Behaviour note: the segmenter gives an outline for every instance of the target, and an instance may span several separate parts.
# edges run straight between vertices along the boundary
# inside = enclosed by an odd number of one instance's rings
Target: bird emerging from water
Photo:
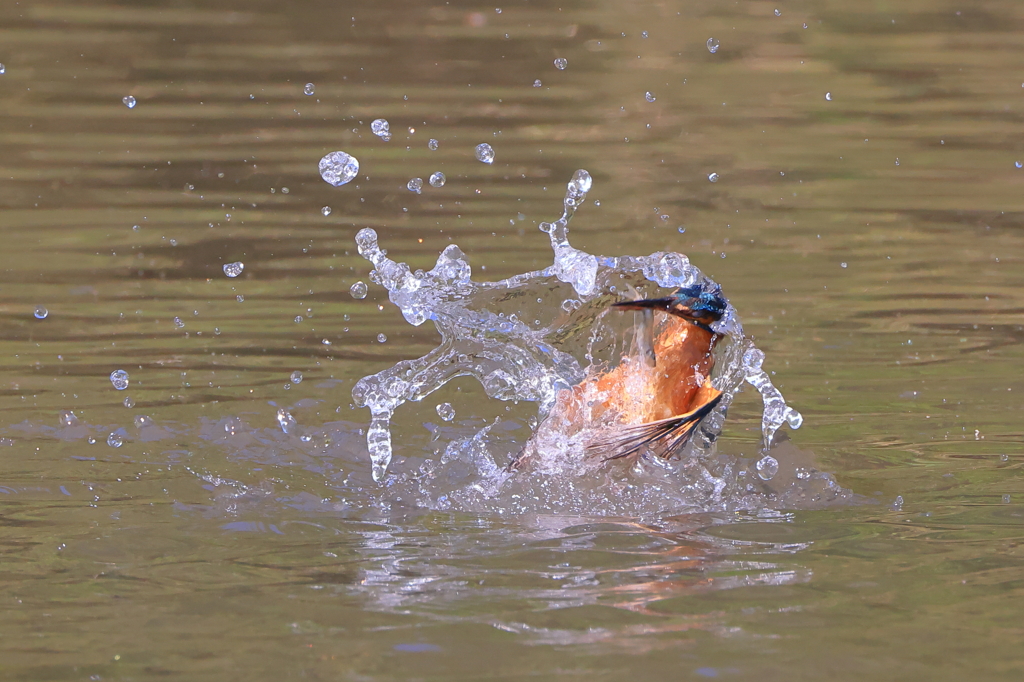
[[[612,304],[616,310],[640,312],[633,353],[625,356],[617,367],[606,371],[592,367],[589,375],[578,385],[560,392],[553,408],[523,449],[508,466],[509,471],[524,467],[552,443],[575,437],[582,441],[587,460],[604,462],[648,454],[667,460],[688,443],[698,425],[721,401],[723,393],[713,387],[710,378],[715,362],[713,350],[721,336],[709,326],[724,316],[727,305],[717,284],[701,283],[678,289],[664,298],[624,301]],[[667,314],[668,318],[657,335],[653,334],[655,313]]]

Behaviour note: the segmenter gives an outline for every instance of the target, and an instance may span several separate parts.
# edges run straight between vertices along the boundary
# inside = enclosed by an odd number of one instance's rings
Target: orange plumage
[[[654,363],[640,351],[624,357],[619,365],[608,371],[592,369],[590,375],[577,385],[560,393],[552,410],[522,451],[509,466],[510,470],[519,468],[537,453],[541,438],[550,438],[552,429],[567,438],[580,438],[588,456],[605,460],[617,459],[647,452],[663,458],[671,457],[688,441],[695,427],[719,402],[722,393],[711,385],[710,376],[714,366],[713,349],[719,337],[708,325],[721,317],[726,305],[716,292],[693,288],[679,290],[668,298],[631,301],[615,304],[617,308],[639,310],[660,310],[670,315],[653,342]]]

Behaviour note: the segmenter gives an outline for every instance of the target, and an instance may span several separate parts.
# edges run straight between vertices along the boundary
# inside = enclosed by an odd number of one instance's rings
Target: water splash
[[[554,256],[552,266],[494,282],[473,282],[471,266],[457,245],[448,245],[430,271],[411,271],[408,265],[390,260],[378,245],[376,231],[366,227],[355,236],[360,255],[372,263],[371,280],[388,290],[390,299],[414,327],[431,319],[442,337],[439,347],[419,359],[401,361],[392,367],[361,379],[352,390],[356,405],[370,409],[370,425],[366,435],[374,481],[383,481],[393,456],[390,421],[395,409],[407,401],[420,401],[459,375],[476,377],[489,397],[500,400],[537,402],[539,420],[550,412],[559,391],[580,383],[591,369],[616,362],[622,351],[610,322],[604,317],[609,305],[627,291],[650,297],[699,282],[715,285],[682,254],[658,252],[645,257],[602,257],[576,249],[569,242],[568,225],[593,183],[588,171],[577,170],[568,184],[561,218],[538,226],[549,236]],[[784,422],[797,429],[803,419],[784,400],[760,366],[765,356],[746,336],[731,304],[714,329],[724,336],[717,348],[713,385],[727,394],[720,407],[706,419],[704,444],[708,448],[724,422],[725,410],[744,380],[758,389],[764,401],[763,430],[766,445]],[[444,457],[457,458],[472,450],[471,458],[485,480],[476,488],[493,490],[509,477],[486,456],[465,442],[461,453],[453,442]]]

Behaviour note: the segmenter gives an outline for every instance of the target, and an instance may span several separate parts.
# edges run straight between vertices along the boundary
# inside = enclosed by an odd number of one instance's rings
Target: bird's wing
[[[723,397],[721,391],[714,391],[713,397],[702,405],[687,413],[648,423],[619,427],[612,438],[591,443],[587,448],[589,454],[602,457],[606,461],[628,457],[647,449],[660,458],[667,459],[689,441],[697,424],[717,406]]]

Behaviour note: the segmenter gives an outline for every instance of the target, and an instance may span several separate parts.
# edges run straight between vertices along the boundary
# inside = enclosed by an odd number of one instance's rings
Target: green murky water
[[[1024,494],[1022,434],[1024,261],[1024,6],[1017,2],[516,2],[498,7],[467,3],[3,2],[0,8],[0,225],[0,675],[11,680],[164,679],[553,679],[902,680],[1017,679],[1023,674]],[[370,225],[395,259],[428,268],[442,248],[457,240],[482,278],[499,278],[550,265],[550,248],[535,224],[556,217],[565,183],[577,167],[591,171],[595,187],[573,222],[573,244],[596,254],[682,251],[723,286],[788,399],[806,418],[791,439],[801,456],[854,492],[858,503],[829,509],[699,514],[651,519],[446,513],[378,502],[365,459],[366,412],[350,407],[353,381],[434,347],[433,329],[408,326],[378,286],[356,301],[347,292],[369,269],[354,251],[354,232]],[[467,380],[395,416],[396,471],[428,457],[458,428],[476,429],[506,411]],[[756,452],[761,404],[749,389],[734,405],[718,448],[731,455]],[[359,179],[335,189],[317,176],[318,158],[340,148],[362,163]],[[316,435],[306,441],[277,427],[281,407]],[[448,184],[413,195],[406,182],[444,171]],[[457,410],[453,426],[440,428],[433,406],[444,399]],[[394,139],[381,142],[368,128],[378,116],[389,119]],[[129,389],[116,392],[107,376],[117,368],[130,373]],[[496,150],[492,166],[472,157],[480,141]],[[225,278],[222,266],[244,261],[241,277]]]

